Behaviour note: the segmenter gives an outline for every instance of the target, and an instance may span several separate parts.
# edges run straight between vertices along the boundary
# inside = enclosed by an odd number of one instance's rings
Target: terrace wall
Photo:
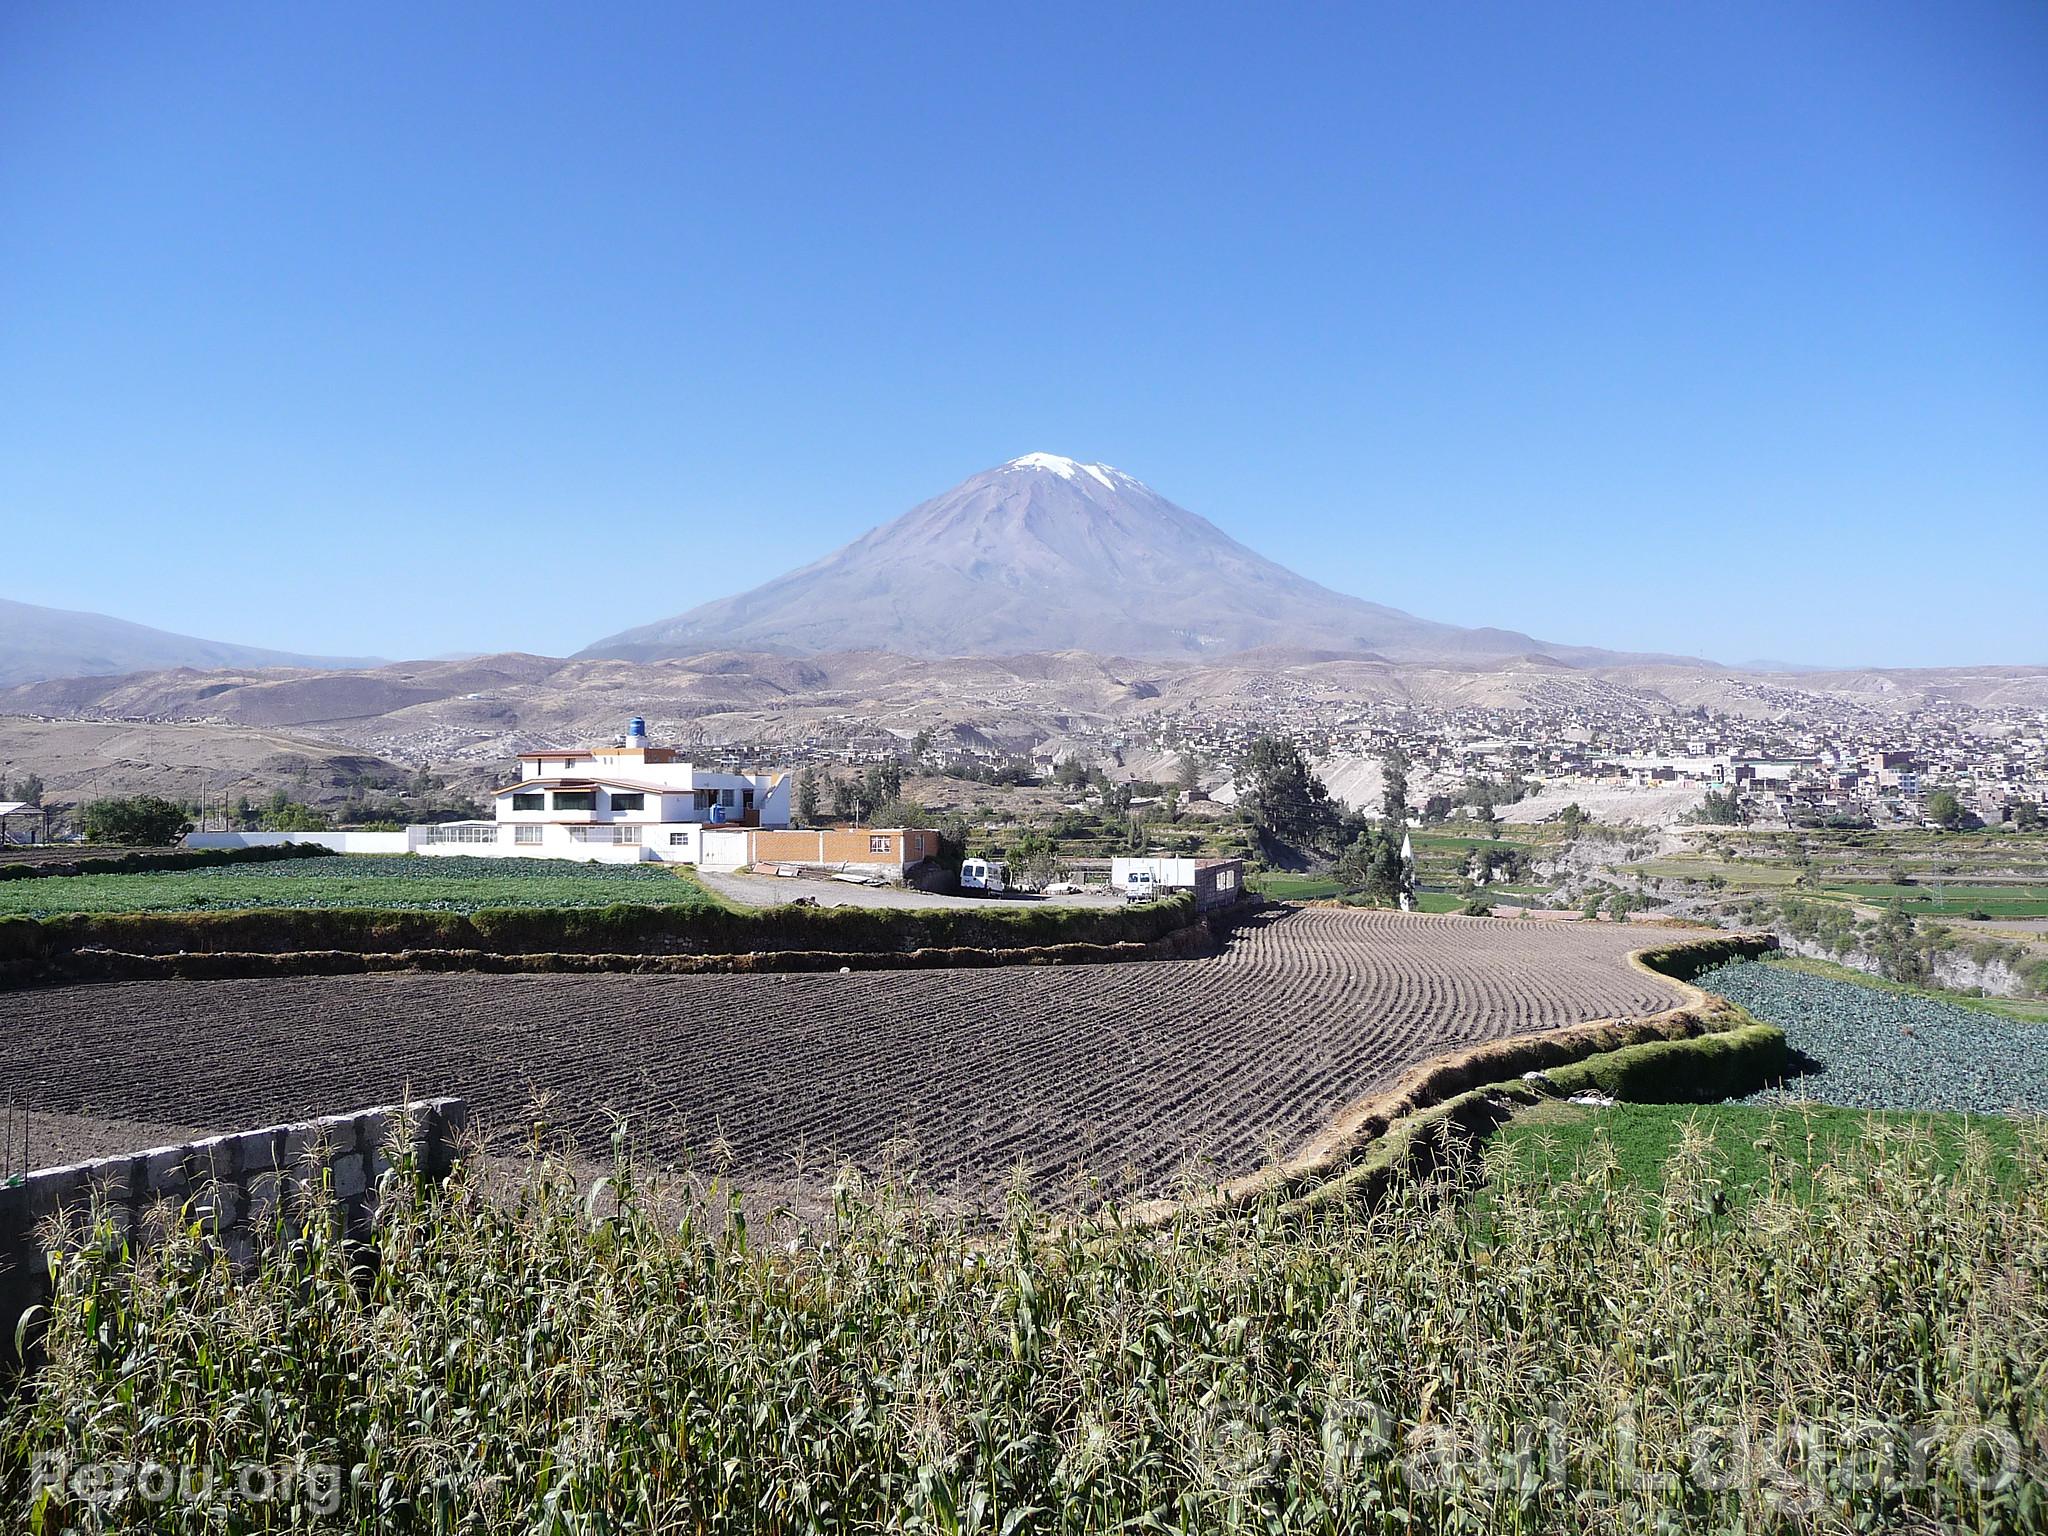
[[[292,909],[0,918],[0,988],[132,975],[186,974],[200,956],[294,956],[292,974],[364,969],[333,956],[397,957],[376,968],[427,967],[440,954],[449,968],[484,968],[471,957],[589,957],[580,968],[633,969],[621,957],[757,957],[745,968],[800,968],[789,955],[831,956],[834,967],[868,956],[901,960],[925,951],[983,951],[985,960],[1087,958],[1042,953],[1070,946],[1151,945],[1203,926],[1185,896],[1125,909],[1056,907],[908,909],[788,906],[739,912],[715,906],[489,910],[468,914],[422,911]],[[136,957],[162,957],[169,967],[130,963]]]
[[[378,1184],[397,1138],[409,1144],[416,1165],[431,1179],[444,1179],[451,1170],[469,1117],[463,1099],[442,1098],[376,1107],[303,1122],[275,1125],[30,1173],[18,1184],[0,1187],[0,1358],[9,1357],[16,1324],[27,1309],[44,1299],[48,1275],[44,1237],[58,1218],[84,1219],[96,1200],[103,1201],[117,1237],[147,1242],[153,1209],[161,1205],[192,1219],[201,1212],[213,1238],[237,1261],[253,1256],[255,1235],[282,1216],[292,1220],[310,1192],[329,1195],[346,1232],[364,1236],[375,1213]]]

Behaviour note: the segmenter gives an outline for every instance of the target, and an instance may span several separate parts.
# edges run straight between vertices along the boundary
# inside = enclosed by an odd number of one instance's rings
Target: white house
[[[520,753],[517,781],[493,792],[494,820],[411,828],[413,849],[421,854],[552,857],[621,862],[652,860],[697,864],[705,827],[787,827],[792,814],[790,773],[740,773],[703,769],[677,759],[675,750],[649,745],[643,720],[635,717],[621,744],[581,749],[552,749]]]

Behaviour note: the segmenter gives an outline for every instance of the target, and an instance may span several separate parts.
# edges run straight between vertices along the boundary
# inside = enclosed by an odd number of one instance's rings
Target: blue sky
[[[559,653],[803,563],[982,468],[1038,449],[1117,464],[1271,556],[1335,587],[1445,621],[1506,625],[1557,640],[1712,655],[1899,664],[2048,660],[2048,3],[1207,6],[150,5],[0,6],[0,594],[259,645],[397,656],[504,647]]]

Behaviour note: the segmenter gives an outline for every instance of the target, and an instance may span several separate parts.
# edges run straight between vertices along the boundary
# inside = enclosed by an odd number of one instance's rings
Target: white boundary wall
[[[410,831],[321,831],[287,832],[234,831],[230,832],[196,832],[185,835],[181,846],[191,849],[221,849],[278,846],[290,843],[319,845],[337,853],[360,854],[404,853],[411,850]]]

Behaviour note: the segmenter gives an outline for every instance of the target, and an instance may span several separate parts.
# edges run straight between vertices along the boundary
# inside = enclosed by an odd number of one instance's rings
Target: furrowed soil
[[[1251,1172],[1296,1150],[1349,1104],[1387,1087],[1421,1061],[1471,1044],[1594,1019],[1643,1015],[1675,1004],[1678,991],[1626,964],[1625,955],[1664,936],[1637,928],[1304,908],[1253,921],[1214,958],[1091,966],[771,975],[415,975],[99,984],[0,996],[0,1013],[16,1042],[0,1097],[53,1112],[227,1130],[441,1093],[466,1097],[502,1152],[517,1145],[539,1099],[548,1123],[586,1156],[603,1156],[620,1115],[641,1154],[814,1205],[844,1163],[916,1171],[941,1199],[985,1204],[1021,1166],[1042,1200],[1087,1202],[1101,1194],[1154,1195]]]

